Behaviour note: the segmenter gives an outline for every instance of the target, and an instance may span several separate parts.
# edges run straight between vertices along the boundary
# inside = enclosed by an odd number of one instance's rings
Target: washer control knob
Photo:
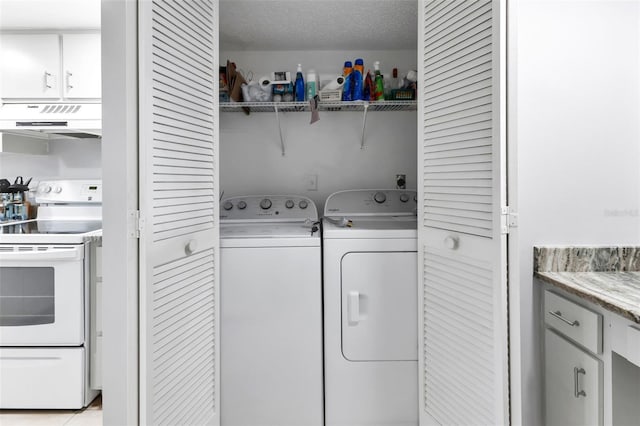
[[[291,200],[287,200],[285,203],[285,207],[288,209],[290,209],[294,207],[295,205],[295,203]]]
[[[50,193],[52,191],[52,187],[48,185],[43,187],[42,192],[46,193]]]
[[[260,207],[264,210],[271,208],[272,204],[271,200],[266,198],[260,201]]]
[[[409,194],[403,193],[400,196],[400,201],[404,203],[408,202],[410,198]]]
[[[233,207],[233,203],[230,201],[226,201],[223,205],[224,210],[231,210]]]
[[[386,201],[386,197],[385,193],[381,192],[377,192],[374,196],[374,201],[380,204],[385,202]]]
[[[243,210],[247,207],[247,203],[244,201],[239,201],[237,205],[238,209]]]
[[[302,209],[306,209],[308,206],[308,202],[304,200],[301,200],[299,203],[299,207]]]
[[[54,192],[56,193],[60,193],[62,192],[62,188],[58,186],[54,188]]]

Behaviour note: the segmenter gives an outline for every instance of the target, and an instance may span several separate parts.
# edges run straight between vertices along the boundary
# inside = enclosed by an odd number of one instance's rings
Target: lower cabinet
[[[589,426],[598,426],[603,424],[603,373],[602,362],[552,330],[545,327],[545,392],[546,414],[545,425],[550,426],[566,426],[570,425]]]

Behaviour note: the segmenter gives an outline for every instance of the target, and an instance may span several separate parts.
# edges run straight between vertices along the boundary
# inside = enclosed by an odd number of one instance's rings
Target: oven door
[[[0,245],[0,346],[81,346],[84,342],[84,317],[85,245]]]

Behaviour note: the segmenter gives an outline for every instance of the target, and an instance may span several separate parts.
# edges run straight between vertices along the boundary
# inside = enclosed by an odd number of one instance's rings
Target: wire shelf
[[[413,111],[417,109],[417,103],[414,99],[413,101],[375,101],[371,102],[361,101],[340,101],[318,102],[318,109],[321,111],[348,111],[361,112],[366,109],[369,111]],[[220,102],[220,112],[268,112],[306,112],[310,111],[309,102],[303,102]]]

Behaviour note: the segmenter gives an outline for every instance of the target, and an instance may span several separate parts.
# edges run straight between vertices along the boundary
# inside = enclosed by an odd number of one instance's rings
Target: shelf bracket
[[[361,149],[364,149],[365,138],[366,124],[367,114],[369,106],[369,102],[365,102],[363,105],[363,117],[362,128],[361,145]]]
[[[285,156],[285,146],[284,141],[281,124],[278,108],[278,106],[274,106],[274,109],[278,126],[279,134],[280,139],[282,156]]]

